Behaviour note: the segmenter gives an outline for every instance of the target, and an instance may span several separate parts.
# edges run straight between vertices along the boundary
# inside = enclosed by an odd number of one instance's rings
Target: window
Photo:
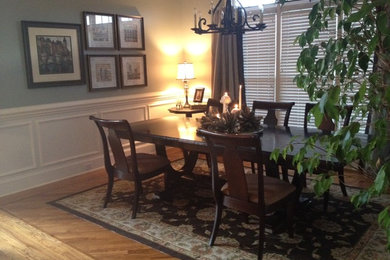
[[[247,106],[251,107],[254,100],[290,102],[296,102],[291,112],[289,123],[290,126],[303,126],[305,103],[310,102],[307,93],[303,90],[298,88],[293,81],[294,77],[299,73],[296,70],[296,63],[300,53],[301,49],[298,44],[294,44],[296,37],[306,30],[309,25],[308,16],[311,10],[313,4],[301,1],[297,1],[286,4],[282,7],[272,4],[264,6],[264,22],[268,27],[263,31],[258,31],[246,32],[243,37],[244,72],[246,91],[246,98]],[[337,29],[337,20],[329,21],[328,31],[320,33],[319,41],[335,38],[338,34]],[[254,12],[258,7],[247,7],[248,12]],[[363,122],[367,121],[360,116],[355,119]],[[314,128],[314,123],[312,122],[307,125]],[[361,128],[361,132],[364,132],[364,122]],[[278,124],[282,124],[284,120],[279,120]],[[353,95],[355,91],[351,91],[351,96]],[[372,69],[371,63],[368,70]]]
[[[309,100],[307,93],[303,90],[298,88],[292,79],[297,75],[296,66],[296,62],[299,56],[301,49],[298,44],[294,44],[296,37],[306,30],[308,26],[308,15],[311,9],[312,4],[294,2],[286,5],[282,8],[272,5],[265,6],[264,11],[264,21],[268,27],[263,31],[245,32],[243,39],[244,71],[247,104],[250,108],[254,100],[276,101],[287,102],[296,102],[291,112],[289,126],[302,126],[304,117],[305,105]],[[320,36],[320,40],[323,39],[336,36],[336,21],[329,25],[330,31]],[[284,123],[280,119],[279,124]]]

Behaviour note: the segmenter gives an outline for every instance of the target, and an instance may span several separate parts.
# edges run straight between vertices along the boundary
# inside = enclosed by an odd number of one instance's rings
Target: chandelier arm
[[[241,34],[248,31],[264,30],[266,28],[266,24],[264,24],[259,14],[255,14],[249,17],[247,12],[239,0],[236,0],[239,5],[237,9],[237,13],[234,14],[235,9],[232,5],[232,0],[226,0],[226,5],[225,9],[220,12],[223,12],[221,26],[214,24],[213,18],[211,22],[208,26],[205,18],[200,18],[198,22],[197,27],[191,28],[195,33],[200,34],[214,33],[229,34],[235,34],[239,33]],[[222,4],[223,0],[219,0],[215,7],[210,9],[209,14],[212,14],[212,19]],[[248,18],[256,22],[258,19],[259,21],[254,25],[249,25]],[[236,16],[238,13],[238,17]],[[196,18],[196,14],[194,17]],[[238,18],[236,22],[236,18]]]

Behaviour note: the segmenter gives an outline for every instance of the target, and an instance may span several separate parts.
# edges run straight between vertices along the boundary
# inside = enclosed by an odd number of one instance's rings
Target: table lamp
[[[194,76],[194,72],[193,65],[192,63],[188,63],[184,62],[179,64],[178,65],[177,79],[179,79],[183,81],[185,94],[185,103],[183,107],[186,108],[190,108],[190,105],[188,101],[188,80],[196,78]]]

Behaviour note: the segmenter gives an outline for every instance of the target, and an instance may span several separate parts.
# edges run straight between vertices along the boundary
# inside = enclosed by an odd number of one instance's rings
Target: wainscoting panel
[[[142,106],[140,107],[129,107],[118,109],[118,108],[110,110],[103,111],[101,112],[101,116],[102,118],[113,119],[125,119],[129,122],[142,121],[147,119],[146,106]]]
[[[173,115],[167,110],[175,105],[169,102],[160,102],[158,103],[157,103],[149,105],[149,118],[151,119],[156,118],[160,118],[166,116]]]
[[[46,120],[40,120],[36,122],[37,126],[39,152],[40,158],[40,166],[46,166],[73,159],[85,157],[91,155],[97,154],[99,147],[96,141],[98,134],[94,125],[88,118],[89,114],[85,114],[81,115],[77,115],[64,117],[59,117]]]
[[[126,119],[130,122],[139,121],[169,115],[168,108],[174,105],[175,97],[157,92],[152,93],[79,101],[6,109],[0,111],[0,196],[2,196],[42,185],[97,169],[103,167],[103,156],[100,138],[97,128],[92,121],[88,119],[89,115],[94,115],[99,117],[108,118]],[[137,143],[137,150],[147,152],[154,151],[154,146],[150,144]]]
[[[36,168],[33,136],[32,130],[32,126],[31,122],[22,123],[0,126],[0,176],[5,176],[19,173],[27,170]]]

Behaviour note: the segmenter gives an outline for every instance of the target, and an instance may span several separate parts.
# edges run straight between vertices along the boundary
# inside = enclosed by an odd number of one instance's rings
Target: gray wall
[[[192,32],[188,29],[192,24],[192,13],[182,14],[183,10],[191,12],[194,5],[193,1],[173,0],[0,0],[0,109],[51,103],[107,97],[161,91],[172,85],[178,84],[173,75],[177,64],[185,57],[185,49],[180,50],[174,55],[166,54],[161,46],[160,41],[174,42],[180,46],[184,46],[185,38]],[[89,92],[87,84],[82,85],[27,89],[27,83],[23,43],[22,39],[21,20],[82,24],[82,11],[98,12],[127,15],[139,15],[144,17],[145,27],[145,37],[146,51],[84,51],[84,67],[86,68],[85,54],[146,54],[148,77],[148,86],[131,88]],[[207,73],[203,81],[207,82],[209,78],[209,73]],[[173,72],[166,76],[166,70]],[[208,58],[208,53],[203,61]]]

